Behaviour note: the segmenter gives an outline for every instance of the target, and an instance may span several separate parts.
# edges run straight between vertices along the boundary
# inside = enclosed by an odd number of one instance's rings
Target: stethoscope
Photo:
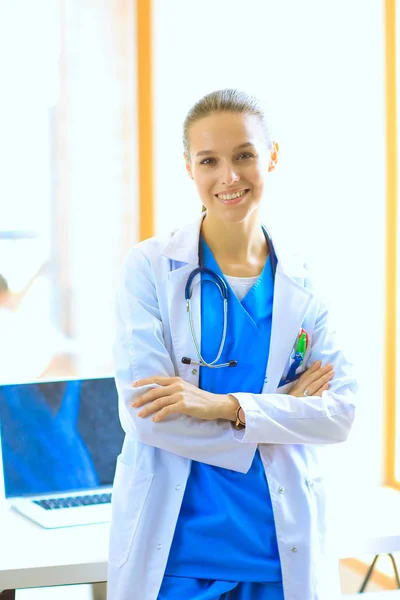
[[[199,239],[198,255],[199,257],[199,267],[192,271],[189,276],[185,288],[185,295],[187,316],[192,339],[197,353],[198,362],[188,357],[182,357],[182,363],[187,364],[194,364],[211,368],[234,367],[238,364],[236,360],[231,360],[226,363],[220,364],[215,364],[220,358],[226,341],[227,325],[228,301],[228,287],[225,281],[218,274],[204,266],[204,258],[200,234]],[[223,299],[223,311],[224,315],[222,336],[220,346],[216,358],[210,363],[206,362],[202,356],[200,348],[195,335],[191,311],[192,282],[197,275],[203,273],[207,273],[210,277],[211,282],[217,285]],[[271,238],[265,228],[261,227],[267,242],[271,266],[273,281],[275,280],[275,276],[277,263],[277,259]]]

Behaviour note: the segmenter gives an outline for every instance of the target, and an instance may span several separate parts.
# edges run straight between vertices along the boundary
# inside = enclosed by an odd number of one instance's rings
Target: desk
[[[16,589],[74,584],[102,582],[106,581],[108,548],[109,524],[102,524],[56,529],[44,529],[10,509],[6,509],[0,516],[0,589]]]
[[[104,524],[49,530],[41,528],[8,508],[0,516],[0,590],[100,582],[106,581],[109,525]],[[400,551],[400,493],[388,488],[377,488],[361,496],[354,493],[342,494],[337,503],[338,514],[343,516],[337,526],[340,530],[338,541],[340,558],[347,558],[369,554],[375,555]]]

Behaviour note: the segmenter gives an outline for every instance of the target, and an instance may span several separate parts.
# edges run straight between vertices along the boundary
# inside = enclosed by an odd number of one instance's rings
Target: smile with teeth
[[[233,200],[241,197],[249,190],[245,189],[233,194],[216,194],[219,199],[224,200]]]

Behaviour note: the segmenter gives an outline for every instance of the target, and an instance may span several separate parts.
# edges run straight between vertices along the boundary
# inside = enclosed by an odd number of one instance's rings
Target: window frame
[[[386,304],[384,386],[385,408],[385,435],[383,483],[395,489],[400,491],[400,482],[396,477],[396,455],[399,451],[396,446],[396,435],[397,425],[396,420],[397,404],[400,400],[397,396],[397,278],[397,218],[398,196],[397,165],[397,113],[396,66],[396,0],[385,0],[385,56],[386,78],[385,84],[386,102],[386,246]]]

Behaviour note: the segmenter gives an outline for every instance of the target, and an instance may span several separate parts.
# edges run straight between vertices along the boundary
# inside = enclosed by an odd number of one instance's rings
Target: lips
[[[246,197],[249,190],[247,189],[243,190],[243,189],[236,192],[234,192],[221,194],[217,194],[215,195],[217,199],[221,202],[226,205],[234,205],[239,203]]]

